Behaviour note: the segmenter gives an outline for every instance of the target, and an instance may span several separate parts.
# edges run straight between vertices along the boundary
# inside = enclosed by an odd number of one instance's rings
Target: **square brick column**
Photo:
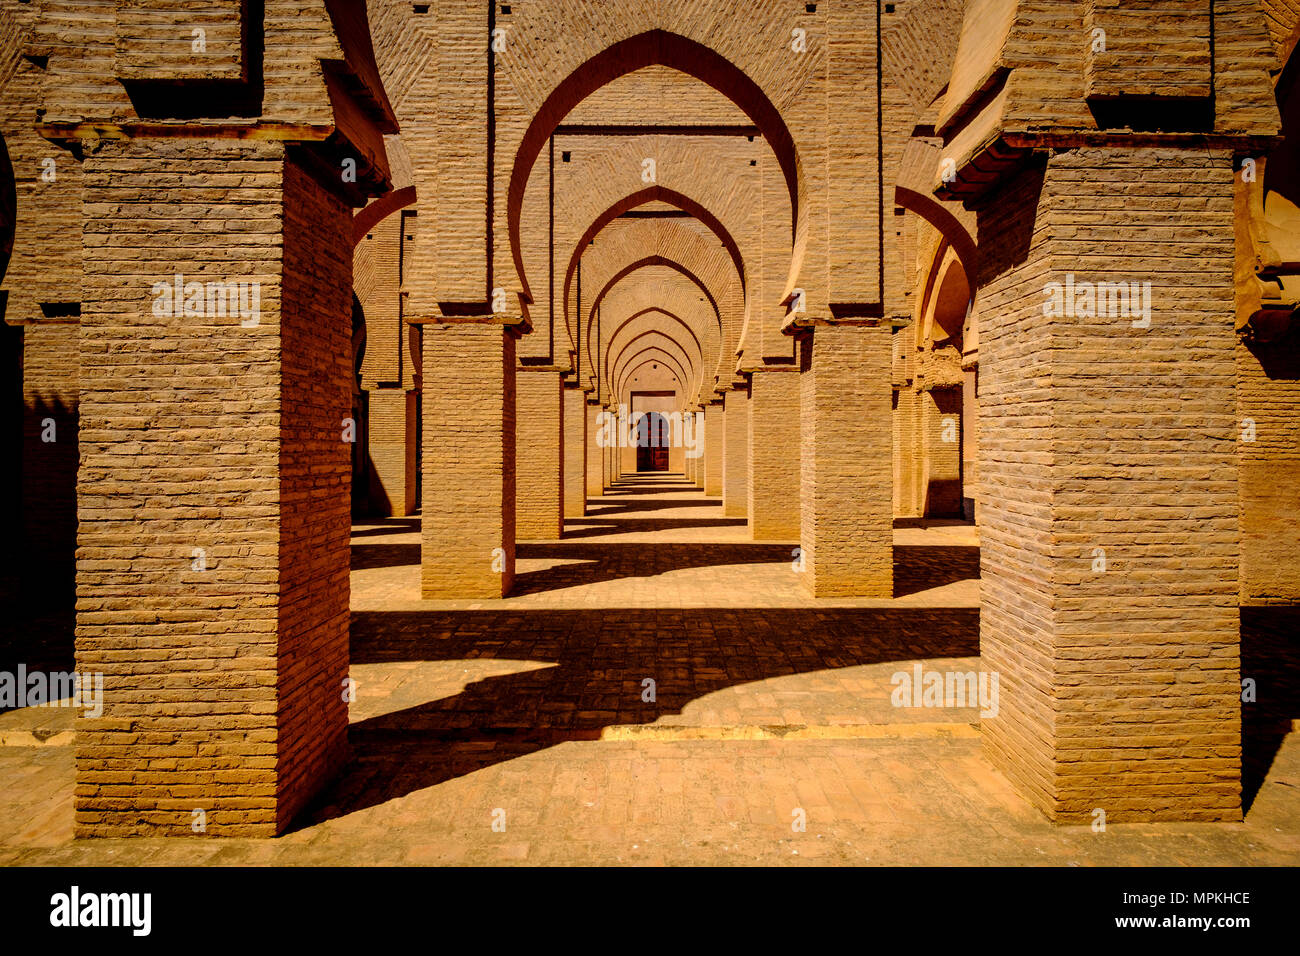
[[[692,459],[685,459],[691,469],[691,480],[700,490],[704,490],[706,481],[707,427],[703,428],[704,436],[704,443],[700,447],[705,450],[703,455]],[[682,414],[694,414],[696,422],[704,422],[706,418],[705,408],[701,406],[691,411]]]
[[[748,440],[749,422],[748,391],[744,389],[732,389],[725,394],[723,468],[723,514],[727,517],[745,517],[748,513],[748,467],[749,459]]]
[[[586,513],[586,471],[587,439],[585,394],[578,388],[565,388],[563,394],[564,423],[563,428],[564,451],[563,470],[564,485],[563,492],[564,518],[582,518]]]
[[[497,324],[424,324],[423,349],[423,408],[422,597],[431,598],[503,597],[513,585],[515,545],[515,459],[516,365],[514,333]]]
[[[696,477],[700,462],[699,458],[684,458],[684,472],[688,483],[696,484]]]
[[[922,463],[923,515],[931,517],[960,517],[962,512],[961,459],[961,424],[962,398],[960,389],[944,387],[923,390],[918,396],[921,406],[923,454]]]
[[[368,471],[370,482],[368,497],[372,511],[380,515],[403,516],[411,514],[415,507],[416,421],[414,392],[395,388],[370,390],[368,394],[368,451],[371,467]]]
[[[602,410],[599,405],[586,404],[586,483],[585,494],[587,498],[604,497],[604,484],[605,480],[603,463],[604,449],[596,440],[600,432],[600,414]],[[586,505],[584,500],[584,515]]]
[[[1212,820],[1240,818],[1240,703],[1237,589],[1238,525],[1234,335],[1233,169],[1228,150],[1114,149],[1064,151],[1002,185],[981,207],[980,371],[981,647],[984,668],[999,675],[998,713],[981,721],[989,756],[1051,819],[1075,822],[1139,820]],[[1085,282],[1149,284],[1149,321],[1084,298]]]
[[[800,377],[797,368],[783,368],[754,371],[751,378],[749,445],[749,510],[751,534],[754,540],[798,541],[800,537],[800,456],[794,452],[800,447]]]
[[[917,516],[922,513],[917,500],[917,489],[920,471],[917,447],[918,392],[908,383],[894,389],[893,404],[894,505],[896,514],[903,516]]]
[[[564,437],[563,380],[556,371],[533,371],[522,369],[518,371],[517,394],[516,466],[517,470],[516,533],[517,540],[554,540],[562,535],[564,507]]]
[[[800,580],[813,597],[858,596],[888,598],[893,596],[893,496],[891,404],[891,330],[887,325],[872,327],[820,326],[801,340],[801,510],[800,541],[805,569]]]
[[[75,826],[81,836],[176,835],[210,834],[265,836],[281,831],[346,759],[350,513],[351,309],[351,209],[290,160],[280,143],[170,139],[103,142],[85,158],[80,400],[80,449],[76,656],[79,671],[103,674],[103,716],[78,719]],[[175,282],[195,291],[175,301]]]
[[[706,495],[720,497],[723,493],[723,455],[725,440],[725,415],[723,405],[719,402],[705,405],[704,454],[701,460],[704,466],[704,490]]]

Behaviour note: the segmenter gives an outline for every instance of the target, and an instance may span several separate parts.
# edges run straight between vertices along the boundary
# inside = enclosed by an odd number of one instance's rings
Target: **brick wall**
[[[725,434],[724,441],[723,514],[727,517],[744,517],[748,515],[749,492],[748,487],[748,474],[749,452],[748,444],[749,424],[748,389],[731,389],[725,394],[724,423]]]
[[[709,496],[720,497],[723,493],[723,456],[725,440],[725,412],[721,403],[707,405],[702,413],[704,424],[703,448],[704,454],[700,460],[704,462],[704,493]]]
[[[801,341],[800,401],[800,540],[805,567],[801,582],[811,595],[893,597],[893,560],[890,387],[891,333],[889,325],[871,327],[823,326]]]
[[[788,370],[754,372],[751,381],[750,404],[749,467],[750,484],[748,504],[751,530],[755,540],[797,541],[799,537],[800,519],[800,459],[790,451],[800,446],[800,377],[794,367]]]
[[[424,493],[422,511],[422,593],[425,598],[502,597],[514,583],[515,491],[516,360],[513,335],[497,324],[466,324],[424,326],[423,342]]]
[[[1053,819],[1085,821],[1100,807],[1110,819],[1233,819],[1240,815],[1237,572],[1238,550],[1231,161],[1226,151],[1199,154],[1157,149],[1079,149],[1052,157],[1037,206],[1035,172],[1023,173],[980,210],[981,253],[988,252],[981,308],[982,651],[984,666],[1001,674],[1001,712],[983,725],[990,755]],[[1044,317],[1044,285],[1068,272],[1095,280],[1152,282],[1150,328],[1132,328],[1130,317]]]
[[[602,409],[599,405],[588,404],[586,408],[588,437],[586,465],[586,496],[591,497],[603,497],[604,489],[604,465],[607,450],[596,440],[601,431],[601,421],[600,416]]]
[[[962,394],[960,388],[933,388],[918,393],[917,398],[921,406],[922,479],[923,515],[933,517],[959,517],[962,506],[961,445],[962,431]]]
[[[277,676],[277,824],[282,830],[318,787],[340,767],[346,755],[347,710],[342,683],[349,667],[350,522],[351,447],[343,440],[343,419],[350,415],[353,378],[351,336],[351,209],[319,186],[299,167],[289,162],[285,168],[283,220],[284,253],[280,326],[281,395],[280,399],[279,500],[280,505]]]
[[[563,447],[564,451],[563,472],[564,486],[563,490],[564,518],[582,518],[586,512],[586,467],[588,434],[585,395],[580,389],[566,388],[563,393],[564,418],[563,429]]]
[[[1242,604],[1280,604],[1300,602],[1300,422],[1300,335],[1294,332],[1277,343],[1236,344],[1239,484],[1242,540],[1240,595]]]
[[[195,808],[205,811],[207,832],[263,834],[278,830],[340,757],[345,711],[336,692],[346,661],[348,460],[340,423],[349,406],[350,308],[346,210],[293,168],[280,144],[138,140],[105,144],[86,159],[85,285],[82,316],[77,658],[80,669],[105,673],[105,716],[84,722],[78,737],[77,830],[86,836],[191,831]],[[158,315],[154,283],[170,283],[177,272],[194,281],[234,280],[260,283],[257,324],[244,327],[238,314]]]
[[[561,537],[564,511],[564,445],[563,386],[561,376],[553,371],[530,371],[520,370],[517,377],[516,462],[517,474],[516,533],[518,540],[552,540]]]

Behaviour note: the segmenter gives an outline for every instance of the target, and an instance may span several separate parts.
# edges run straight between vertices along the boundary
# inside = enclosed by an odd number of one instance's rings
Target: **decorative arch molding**
[[[755,123],[773,151],[784,177],[790,198],[794,247],[788,283],[793,285],[806,240],[806,204],[801,202],[804,191],[802,171],[793,137],[780,112],[758,85],[733,63],[705,45],[678,34],[656,29],[619,41],[586,61],[559,83],[536,112],[521,141],[512,167],[507,200],[507,224],[511,251],[521,287],[521,298],[530,305],[533,299],[524,264],[520,232],[523,205],[529,177],[542,149],[563,118],[581,101],[618,77],[652,65],[663,65],[698,79],[733,101]]]
[[[683,374],[680,367],[669,354],[653,346],[642,351],[633,358],[625,369],[617,391],[614,397],[620,401],[625,401],[624,396],[630,398],[631,380],[639,371],[656,362],[664,364],[676,375],[679,382],[683,382]],[[685,385],[677,392],[683,408],[689,398]]]

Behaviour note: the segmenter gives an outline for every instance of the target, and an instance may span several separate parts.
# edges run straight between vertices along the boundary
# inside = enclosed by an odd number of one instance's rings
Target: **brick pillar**
[[[79,835],[192,834],[191,824],[202,818],[208,834],[270,835],[282,829],[346,758],[347,707],[341,690],[348,671],[350,454],[342,423],[351,411],[351,209],[290,160],[280,143],[172,139],[105,142],[85,157],[81,362],[77,660],[79,671],[103,674],[104,715],[78,721],[75,826]],[[176,274],[185,282],[215,283],[170,309]],[[157,209],[182,210],[160,220]]]
[[[1003,184],[980,208],[981,262],[980,370],[981,648],[984,668],[1000,675],[998,714],[981,720],[989,757],[1052,819],[1088,823],[1101,808],[1109,820],[1211,820],[1240,818],[1240,704],[1237,586],[1238,541],[1233,290],[1233,170],[1228,150],[1116,149],[1069,150]],[[1133,327],[1134,317],[1059,295],[1065,314],[1048,316],[1050,283],[1065,285],[1070,272],[1075,282],[1150,282],[1150,327]]]
[[[706,481],[707,459],[707,427],[704,427],[704,444],[700,447],[704,450],[704,454],[693,459],[686,459],[692,469],[691,479],[697,488],[704,490]],[[683,414],[694,414],[697,424],[706,420],[705,406],[701,406],[690,411],[684,411]]]
[[[708,404],[705,408],[705,420],[703,454],[704,478],[704,491],[707,496],[720,497],[723,493],[723,457],[725,438],[725,415],[722,402]]]
[[[977,443],[976,439],[978,426],[977,367],[973,367],[964,371],[962,402],[962,469],[961,473],[962,491],[962,516],[973,521],[976,516],[977,482],[978,478],[977,465]]]
[[[894,390],[893,407],[895,510],[899,516],[916,516],[921,513],[918,507],[916,490],[920,470],[917,451],[917,424],[918,392],[908,383]]]
[[[605,481],[604,468],[604,449],[597,439],[601,432],[601,406],[589,403],[586,407],[587,422],[586,427],[586,498],[603,497]]]
[[[565,388],[563,394],[564,421],[563,426],[564,451],[563,474],[564,479],[563,498],[565,518],[580,518],[586,515],[586,466],[587,442],[585,394],[578,388]]]
[[[723,512],[725,517],[745,517],[748,513],[748,465],[749,461],[748,440],[749,422],[748,393],[747,389],[731,389],[725,397],[724,434],[724,449]]]
[[[862,596],[888,598],[893,596],[893,497],[891,405],[891,329],[887,326],[867,327],[821,326],[801,341],[800,407],[801,423],[801,547],[804,563],[803,586],[814,597]]]
[[[514,334],[497,324],[425,324],[423,340],[423,415],[422,596],[426,598],[503,597],[513,585],[515,545],[515,461],[516,363]]]
[[[922,472],[923,515],[930,517],[960,517],[962,502],[961,473],[961,418],[962,398],[960,388],[943,387],[923,390],[918,396],[921,406]]]
[[[564,511],[564,446],[563,381],[559,373],[552,371],[532,371],[520,369],[517,382],[517,429],[516,448],[517,462],[516,536],[518,540],[552,540],[561,537]]]
[[[749,509],[751,533],[754,540],[794,541],[800,538],[800,454],[800,376],[794,367],[755,371],[751,376],[749,447]]]
[[[372,389],[368,393],[368,451],[370,461],[368,499],[370,511],[378,515],[407,516],[413,512],[415,505],[415,479],[416,435],[415,393],[402,389]]]
[[[696,474],[699,463],[699,458],[684,458],[684,473],[688,482],[694,484],[696,480]]]

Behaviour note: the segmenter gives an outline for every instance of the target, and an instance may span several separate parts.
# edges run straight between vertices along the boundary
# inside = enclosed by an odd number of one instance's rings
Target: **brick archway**
[[[510,246],[525,302],[533,301],[524,263],[520,234],[523,200],[531,171],[543,147],[565,115],[590,94],[619,77],[651,65],[664,65],[697,78],[732,99],[757,124],[776,156],[789,194],[792,213],[791,233],[795,238],[795,252],[789,275],[792,285],[800,262],[802,174],[793,137],[777,107],[751,78],[717,52],[688,38],[662,30],[652,30],[611,45],[565,78],[538,109],[523,137],[511,170],[507,204],[507,218]]]

